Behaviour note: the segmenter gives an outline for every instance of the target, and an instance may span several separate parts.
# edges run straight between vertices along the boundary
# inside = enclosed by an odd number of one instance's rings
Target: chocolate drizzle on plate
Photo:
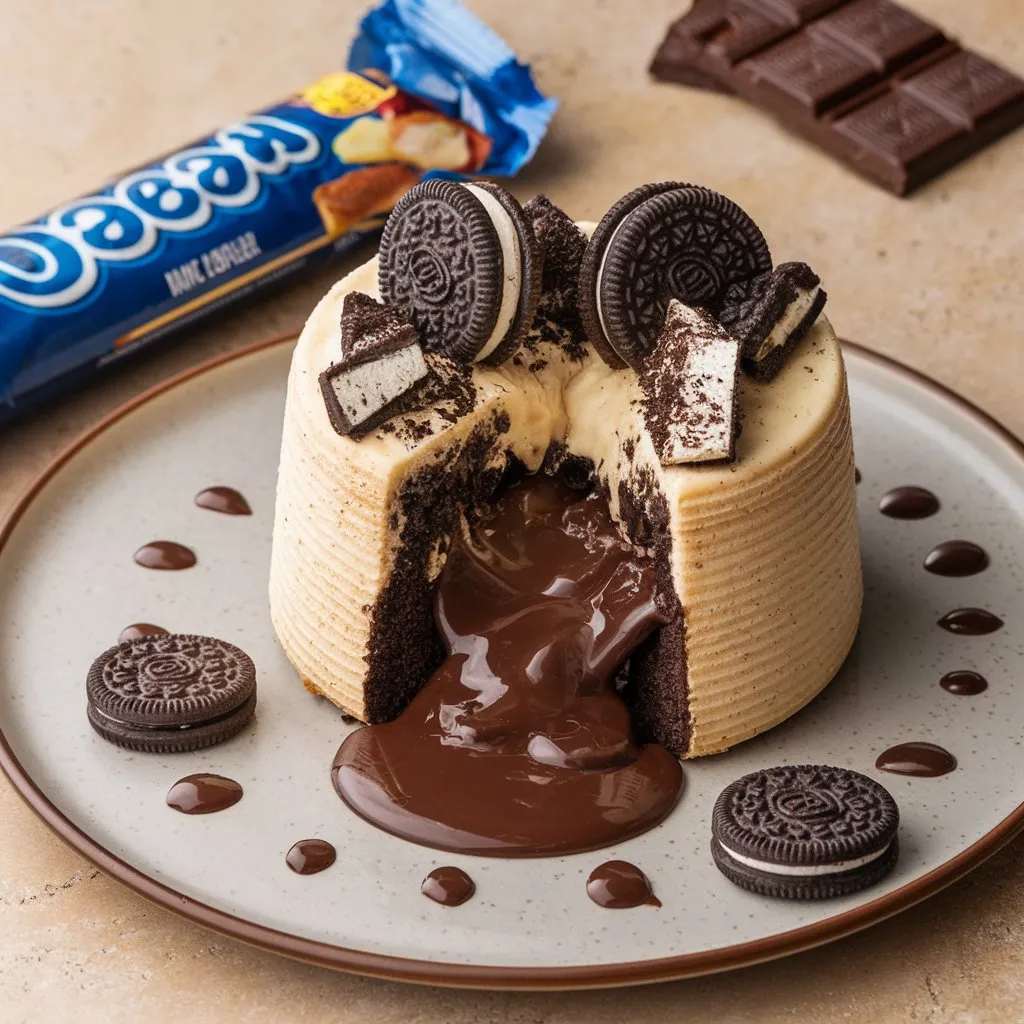
[[[308,875],[318,873],[328,868],[335,863],[337,854],[334,846],[329,842],[318,839],[305,839],[297,842],[290,848],[286,856],[286,863],[291,870],[302,875]]]
[[[243,790],[240,784],[231,779],[215,774],[199,773],[184,777],[175,783],[168,792],[166,800],[168,806],[185,814],[194,815],[212,813],[224,810],[236,804],[243,797]]]
[[[895,774],[919,777],[937,777],[953,771],[957,766],[956,758],[945,748],[932,743],[911,741],[888,748],[879,755],[875,765],[877,769]]]
[[[194,500],[195,505],[201,508],[229,515],[240,515],[247,516],[252,514],[252,510],[247,500],[238,490],[225,486],[214,486],[204,490],[197,494]]]
[[[353,731],[335,757],[332,774],[337,791],[353,811],[384,830],[423,845],[477,855],[544,856],[595,849],[640,834],[662,821],[675,805],[683,785],[682,766],[662,746],[636,744],[626,706],[614,689],[614,674],[637,644],[665,621],[652,560],[624,541],[598,491],[584,496],[540,474],[510,487],[474,528],[455,539],[435,596],[435,617],[450,656],[395,721]]]
[[[475,893],[475,883],[467,873],[458,867],[450,866],[441,866],[431,871],[424,879],[421,885],[421,893],[441,905],[452,907],[458,906],[469,900]]]
[[[923,564],[926,570],[937,575],[952,577],[963,577],[980,573],[989,566],[989,558],[985,550],[973,542],[962,540],[951,540],[938,544],[926,557]]]
[[[990,634],[1000,629],[1004,624],[1003,620],[985,609],[973,608],[959,608],[948,613],[938,620],[938,625],[949,632],[959,635],[975,636]]]
[[[982,675],[972,670],[955,670],[944,675],[940,681],[942,688],[955,695],[972,696],[982,693],[988,688],[988,682]]]
[[[139,565],[146,568],[158,570],[181,570],[193,567],[198,562],[195,553],[189,548],[181,544],[170,541],[158,540],[145,545],[137,550],[134,555],[134,561]]]
[[[138,639],[145,636],[158,635],[165,635],[169,631],[160,626],[149,623],[133,623],[122,629],[117,638],[119,644],[126,641]]]
[[[938,498],[929,490],[918,486],[909,485],[895,488],[885,493],[879,503],[879,511],[892,518],[908,520],[915,520],[930,517],[939,511],[940,505]]]
[[[650,881],[640,869],[631,863],[620,860],[612,860],[601,864],[591,872],[586,884],[587,893],[592,901],[602,907],[612,909],[627,909],[644,905],[656,907],[662,907],[661,903],[654,894]]]

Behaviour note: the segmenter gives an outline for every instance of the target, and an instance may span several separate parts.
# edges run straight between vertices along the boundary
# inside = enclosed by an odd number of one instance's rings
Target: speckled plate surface
[[[1024,452],[998,425],[936,385],[852,346],[849,350],[867,597],[861,635],[845,668],[820,698],[779,728],[728,753],[686,765],[687,789],[671,817],[653,832],[607,851],[527,862],[456,857],[408,844],[377,831],[346,811],[329,784],[330,762],[347,729],[335,708],[305,693],[273,638],[265,599],[280,427],[290,344],[277,341],[228,358],[180,378],[120,410],[58,460],[15,508],[0,535],[0,762],[30,805],[70,844],[119,879],[162,905],[247,942],[329,966],[399,979],[487,987],[589,987],[668,979],[739,966],[807,948],[873,923],[926,897],[976,865],[1024,825],[1024,782],[1019,781],[1024,692],[1016,683],[1024,664],[1024,589],[1018,555],[1024,538]],[[777,903],[736,889],[716,871],[708,851],[710,811],[718,791],[743,772],[783,762],[825,762],[852,767],[882,780],[901,804],[901,860],[883,884],[856,896],[813,904]],[[256,724],[220,748],[174,756],[131,754],[100,740],[86,723],[84,681],[89,664],[131,622],[218,636],[243,647],[257,662],[260,698]],[[609,912],[590,903],[583,884],[593,866],[612,857],[629,859],[647,872],[664,907]],[[174,780],[198,770],[225,774],[244,785],[243,801],[219,814],[190,818],[167,809],[164,796]],[[958,758],[959,769],[938,779],[907,778],[875,772],[874,759],[885,747],[912,739],[942,744]],[[933,544],[953,538],[973,539],[991,554],[991,568],[964,580],[931,576],[920,563]],[[418,893],[422,876],[441,863],[456,863],[474,876],[478,895],[459,909],[439,907]],[[943,502],[939,514],[917,522],[893,520],[876,511],[882,492],[909,482],[931,488]],[[182,572],[145,571],[131,561],[137,547],[156,538],[180,541],[198,552],[198,566]],[[1003,629],[987,637],[954,636],[936,627],[938,617],[958,606],[983,606],[1007,620]],[[285,853],[296,839],[329,839],[339,850],[337,864],[317,876],[298,876],[285,867]],[[236,487],[250,500],[252,517],[225,516],[194,507],[193,495],[212,484]],[[966,668],[982,672],[991,686],[977,697],[955,696],[938,686],[944,672]]]

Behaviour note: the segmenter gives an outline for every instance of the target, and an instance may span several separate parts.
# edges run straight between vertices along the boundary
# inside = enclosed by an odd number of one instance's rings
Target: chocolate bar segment
[[[847,51],[857,53],[868,61],[880,72],[886,72],[909,63],[944,43],[946,38],[940,29],[889,0],[856,0],[808,26],[807,35],[822,39],[830,39]]]
[[[692,9],[671,27],[652,62],[650,72],[659,79],[738,94],[864,176],[899,195],[905,195],[1024,122],[1024,80],[948,39],[941,29],[891,0],[734,0],[695,0]]]

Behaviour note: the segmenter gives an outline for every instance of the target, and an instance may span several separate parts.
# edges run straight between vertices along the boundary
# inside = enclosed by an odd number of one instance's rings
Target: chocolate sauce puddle
[[[117,638],[119,643],[140,638],[146,636],[167,634],[168,630],[160,626],[149,623],[133,623],[122,629]]]
[[[215,486],[206,489],[197,494],[194,500],[195,505],[201,508],[229,515],[252,515],[252,509],[244,496],[235,489],[224,486]]]
[[[988,681],[980,674],[971,670],[957,670],[945,674],[940,681],[940,685],[947,691],[956,695],[974,696],[983,692],[988,688]]]
[[[977,636],[992,633],[1000,629],[1004,624],[1003,620],[985,609],[973,608],[959,608],[948,613],[938,620],[938,625],[949,632],[959,635]]]
[[[243,790],[240,784],[231,779],[215,774],[199,773],[184,777],[174,784],[167,794],[166,801],[168,806],[183,813],[191,815],[213,813],[229,808],[239,801],[243,795]]]
[[[197,561],[195,553],[189,548],[176,542],[159,540],[145,545],[137,550],[134,555],[134,561],[142,567],[158,570],[183,570],[194,566]]]
[[[963,577],[980,573],[989,566],[989,558],[984,549],[970,541],[958,540],[951,540],[939,544],[929,552],[923,563],[925,570],[935,574],[950,577]]]
[[[879,511],[892,518],[913,520],[926,518],[938,512],[940,505],[938,498],[930,491],[918,486],[909,485],[892,489],[883,495],[879,504]]]
[[[603,863],[593,870],[588,878],[586,887],[589,898],[601,907],[612,909],[626,909],[646,905],[661,908],[661,903],[654,894],[650,882],[645,874],[636,866],[626,861],[614,860]]]
[[[307,875],[318,873],[326,869],[336,862],[336,849],[331,843],[318,839],[305,839],[297,842],[290,848],[286,856],[286,862],[289,868],[298,874]]]
[[[421,885],[421,893],[436,902],[445,906],[459,906],[471,898],[475,892],[475,884],[471,877],[461,869],[453,866],[442,866],[431,871],[424,879]]]
[[[890,773],[918,777],[937,777],[953,771],[957,766],[956,758],[943,747],[927,742],[916,742],[912,741],[894,746],[882,752],[876,760],[876,768]]]
[[[357,730],[346,738],[335,759],[331,775],[339,795],[353,811],[384,830],[419,844],[464,853],[507,857],[555,855],[596,849],[638,835],[662,821],[676,804],[684,782],[681,766],[662,746],[636,744],[626,706],[615,691],[612,677],[632,649],[663,622],[653,563],[622,540],[603,497],[594,492],[585,497],[542,475],[511,486],[470,535],[455,540],[435,597],[435,618],[450,655],[398,720]]]

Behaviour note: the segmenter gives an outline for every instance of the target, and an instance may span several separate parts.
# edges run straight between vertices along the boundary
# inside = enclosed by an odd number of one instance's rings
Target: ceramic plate
[[[867,593],[861,635],[845,667],[820,698],[777,729],[719,757],[686,763],[686,791],[671,817],[656,830],[607,851],[531,861],[469,858],[437,853],[383,834],[345,810],[329,783],[331,759],[347,730],[335,708],[305,692],[272,636],[266,595],[278,447],[290,346],[286,340],[257,347],[189,373],[118,411],[52,465],[13,512],[0,537],[0,761],[27,801],[63,838],[106,871],[162,905],[239,939],[325,965],[400,979],[488,987],[587,987],[667,979],[744,965],[828,941],[879,920],[933,893],[980,862],[1024,825],[1024,782],[1019,781],[1024,691],[1017,683],[1024,659],[1024,588],[1018,555],[1024,535],[1024,459],[1020,445],[983,415],[932,383],[853,346],[848,351],[860,485],[858,491]],[[856,896],[820,903],[781,903],[742,892],[718,873],[708,852],[710,808],[722,787],[742,773],[785,761],[846,765],[882,780],[902,810],[899,867],[884,883]],[[140,621],[219,637],[244,647],[259,666],[257,723],[220,748],[174,756],[130,754],[103,741],[86,725],[84,681],[88,666],[126,624]],[[634,862],[648,874],[664,907],[611,912],[590,903],[583,884],[594,865],[615,856]],[[175,779],[208,770],[240,781],[246,796],[227,812],[191,818],[168,809],[164,796]],[[960,762],[956,771],[938,778],[908,778],[876,772],[875,757],[888,746],[913,739],[944,745]],[[954,537],[975,540],[991,553],[991,568],[970,578],[948,579],[924,572],[921,560],[934,544]],[[460,908],[441,908],[418,893],[422,876],[444,862],[463,866],[477,882],[477,896]],[[883,491],[910,482],[931,488],[943,502],[940,514],[913,523],[887,518],[876,509]],[[199,565],[185,572],[154,572],[133,564],[132,552],[154,538],[180,541],[197,551]],[[986,637],[955,636],[936,627],[937,618],[957,606],[981,606],[1007,619],[1003,629]],[[338,862],[320,875],[300,876],[286,868],[285,853],[295,841],[314,836],[335,844]],[[222,515],[194,507],[193,495],[212,484],[236,487],[250,500],[252,517]],[[938,686],[944,672],[965,668],[981,671],[991,685],[979,696],[955,696]]]

